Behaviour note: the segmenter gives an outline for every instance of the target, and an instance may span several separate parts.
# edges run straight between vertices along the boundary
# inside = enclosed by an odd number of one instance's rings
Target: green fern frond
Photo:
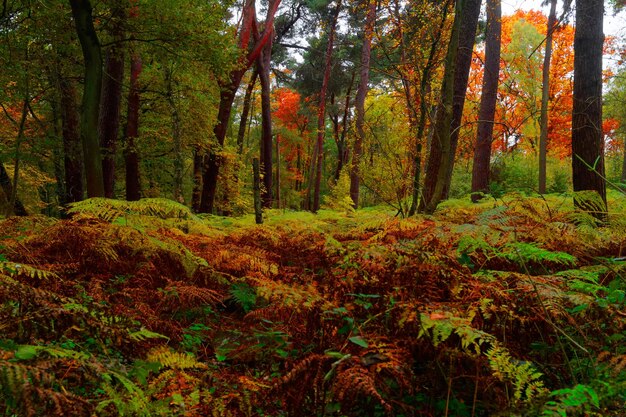
[[[68,213],[73,214],[79,213],[91,215],[102,219],[111,223],[118,218],[133,215],[142,215],[151,216],[163,219],[190,219],[197,218],[191,212],[189,208],[181,204],[171,200],[160,198],[156,198],[142,199],[138,201],[128,201],[100,198],[92,198],[71,204]]]
[[[160,338],[169,340],[169,337],[166,336],[159,333],[153,332],[144,328],[134,331],[128,330],[129,338],[135,341],[141,341],[149,339],[156,339]]]
[[[159,346],[150,351],[147,356],[147,361],[160,363],[162,366],[180,370],[187,369],[206,369],[207,365],[196,360],[193,355],[186,353],[181,353],[172,351],[166,346]]]
[[[531,363],[513,359],[507,349],[495,342],[486,352],[486,356],[493,371],[495,376],[502,381],[506,381],[511,383],[514,390],[514,399],[517,401],[529,401],[538,396],[546,392],[542,379],[543,374],[537,370]]]
[[[539,247],[535,244],[523,242],[512,242],[505,245],[502,249],[502,251],[498,256],[519,264],[535,263],[539,264],[547,262],[565,266],[572,266],[576,264],[577,258],[565,252],[553,252]]]
[[[25,276],[32,279],[45,280],[51,279],[51,278],[55,279],[59,278],[57,274],[53,272],[44,270],[28,265],[20,263],[10,262],[0,262],[0,271],[13,277],[21,276]]]
[[[487,343],[491,343],[495,338],[490,334],[478,329],[473,328],[470,324],[471,318],[464,318],[455,316],[449,312],[431,312],[430,314],[420,313],[420,330],[418,334],[418,339],[425,336],[430,339],[435,347],[444,342],[454,333],[460,338],[462,349],[469,353],[481,354],[482,346]]]

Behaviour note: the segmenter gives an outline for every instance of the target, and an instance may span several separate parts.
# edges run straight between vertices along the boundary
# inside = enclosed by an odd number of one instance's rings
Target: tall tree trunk
[[[272,184],[273,177],[272,162],[273,155],[272,148],[272,129],[271,106],[271,99],[270,95],[271,91],[270,76],[271,55],[272,47],[272,36],[265,45],[261,54],[257,60],[257,69],[261,86],[261,117],[262,121],[261,132],[260,155],[261,170],[263,175],[262,203],[264,208],[271,208],[273,199],[272,192],[273,191]]]
[[[142,62],[140,57],[137,53],[133,53],[131,58],[130,79],[130,84],[128,100],[126,135],[125,159],[126,173],[125,177],[126,181],[126,199],[129,201],[135,201],[141,199],[141,188],[139,164],[139,157],[136,142],[138,135],[140,100],[139,79],[142,69]]]
[[[84,165],[86,176],[88,197],[104,197],[104,186],[100,148],[97,132],[102,81],[102,60],[100,44],[93,24],[92,7],[89,0],[69,0],[71,7],[77,34],[80,42],[84,60],[84,89],[82,101],[81,128],[80,134],[83,147]]]
[[[220,102],[218,110],[217,122],[214,128],[214,135],[217,143],[210,149],[204,159],[203,186],[199,211],[209,213],[213,211],[216,190],[219,173],[220,161],[218,156],[219,150],[223,147],[229,122],[235,94],[245,73],[257,60],[273,32],[273,24],[276,12],[281,0],[270,0],[267,11],[263,34],[254,33],[255,44],[250,47],[250,40],[257,26],[256,19],[255,0],[245,0],[243,7],[242,22],[238,35],[238,47],[244,56],[241,60],[241,65],[230,73],[227,81],[221,85]]]
[[[239,126],[237,138],[237,151],[239,155],[243,155],[244,145],[244,140],[247,128],[248,128],[248,120],[250,112],[252,95],[258,74],[255,66],[247,86],[243,101],[242,111]]]
[[[166,86],[166,99],[169,105],[172,125],[171,128],[174,154],[173,159],[173,196],[174,200],[184,204],[183,187],[183,172],[184,166],[183,149],[181,133],[181,121],[175,97],[174,82],[171,68],[165,67],[164,75]]]
[[[620,181],[622,184],[626,184],[626,138],[624,138],[624,148],[622,160],[622,167]]]
[[[114,198],[115,178],[115,156],[118,138],[120,119],[122,88],[124,72],[124,56],[122,48],[117,46],[112,46],[107,49],[105,57],[105,71],[103,77],[98,130],[101,148],[103,153],[102,160],[105,197]],[[123,30],[124,8],[118,1],[112,9],[112,16],[113,22],[111,34],[116,41],[120,41],[123,37]]]
[[[420,102],[419,117],[415,105],[418,99],[412,91],[410,79],[403,78],[403,84],[407,105],[410,110],[410,120],[415,130],[415,151],[413,165],[413,184],[412,199],[408,214],[409,216],[413,216],[417,212],[420,192],[420,182],[422,162],[422,155],[424,136],[429,107],[426,98],[431,89],[431,82],[432,72],[435,62],[435,58],[448,14],[448,6],[446,2],[443,7],[443,11],[438,29],[432,40],[427,61],[422,71],[419,93],[419,104]],[[408,64],[404,47],[404,42],[402,42],[401,60],[404,65]]]
[[[488,17],[486,33],[486,46],[484,72],[477,136],[474,153],[474,160],[472,174],[471,202],[476,202],[482,198],[481,193],[489,193],[489,178],[491,151],[491,147],[493,139],[493,129],[499,79],[501,41],[501,5],[500,0],[487,0],[487,9]]]
[[[548,124],[548,109],[550,78],[550,68],[551,62],[553,33],[557,23],[556,10],[557,0],[550,0],[550,9],[547,27],[547,34],[545,42],[545,49],[542,73],[542,95],[540,121],[539,159],[539,167],[538,190],[540,194],[546,194],[546,176],[547,154]]]
[[[202,191],[203,187],[203,163],[204,159],[201,148],[199,146],[195,146],[193,150],[193,186],[191,202],[192,210],[196,213],[200,212],[201,198]]]
[[[444,199],[448,199],[451,182],[454,166],[456,153],[460,131],[469,76],[479,17],[482,0],[466,0],[463,11],[460,33],[464,35],[460,37],[456,62],[456,66],[454,78],[454,89],[451,130],[450,149],[451,159],[449,167],[442,197]]]
[[[66,203],[81,201],[84,195],[84,170],[79,129],[79,116],[76,101],[76,91],[71,81],[67,79],[63,78],[59,74],[59,89],[61,109],[61,116],[64,156],[65,186],[66,193],[65,200]]]
[[[280,162],[280,135],[276,134],[276,165],[275,192],[276,208],[281,208],[281,180],[280,175],[281,177]]]
[[[441,90],[441,101],[437,110],[435,124],[432,130],[433,134],[426,171],[424,190],[420,204],[419,211],[430,214],[434,212],[442,197],[450,164],[453,157],[450,153],[450,128],[452,120],[452,107],[454,88],[454,77],[456,61],[458,50],[460,26],[464,1],[458,0],[455,5],[455,16],[445,61],[445,67]]]
[[[604,4],[603,0],[576,0],[576,27],[574,43],[574,79],[572,133],[572,151],[573,185],[574,191],[593,190],[599,194],[601,201],[597,202],[588,198],[575,198],[575,205],[579,208],[590,211],[599,218],[603,218],[607,210],[606,201],[606,186],[604,176],[604,152],[602,126],[602,60],[604,36],[603,31],[603,22]]]
[[[368,90],[371,50],[371,46],[376,16],[377,0],[369,0],[368,9],[365,22],[360,71],[360,80],[355,99],[355,109],[356,115],[355,122],[356,132],[354,145],[352,155],[350,178],[350,196],[353,202],[354,208],[358,208],[359,202],[360,170],[360,161],[362,153],[362,147],[365,134],[364,130],[365,118],[365,101]]]
[[[11,197],[13,194],[13,186],[4,165],[0,161],[0,185],[6,197],[7,202],[10,204]],[[12,209],[13,214],[20,216],[24,216],[28,215],[26,210],[22,203],[19,199],[15,199]],[[11,205],[8,205],[9,209],[11,209]]]
[[[318,212],[320,205],[320,192],[322,176],[323,160],[324,153],[323,148],[325,133],[325,115],[326,97],[330,76],[335,35],[338,18],[341,7],[341,0],[337,0],[330,24],[328,43],[325,55],[325,65],[321,89],[319,96],[317,130],[317,139],[311,166],[315,168],[315,172],[313,184],[314,189],[313,194],[313,204],[310,208],[312,212]],[[309,195],[311,190],[311,181],[309,181]]]

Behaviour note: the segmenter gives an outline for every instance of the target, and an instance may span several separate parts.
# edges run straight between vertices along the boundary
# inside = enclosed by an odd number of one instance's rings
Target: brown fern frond
[[[375,379],[371,372],[366,368],[359,366],[354,366],[338,372],[334,388],[339,402],[349,407],[359,403],[364,398],[372,398],[385,408],[389,414],[392,410],[392,406],[381,396],[376,387]]]

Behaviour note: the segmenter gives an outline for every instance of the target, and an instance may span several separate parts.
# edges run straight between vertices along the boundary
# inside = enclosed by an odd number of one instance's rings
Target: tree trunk
[[[202,173],[203,165],[203,157],[202,152],[199,146],[195,146],[193,152],[193,186],[191,204],[193,212],[197,213],[200,211],[201,197],[203,186],[203,171]]]
[[[261,132],[260,155],[261,170],[263,177],[262,203],[264,208],[271,208],[273,199],[272,192],[273,191],[272,184],[273,177],[272,162],[273,155],[272,148],[272,130],[271,103],[270,66],[271,62],[272,40],[270,37],[257,61],[257,69],[261,86],[261,115],[262,121]]]
[[[65,186],[66,193],[65,200],[66,203],[81,201],[84,195],[84,170],[81,148],[78,111],[76,104],[76,91],[71,81],[60,77],[59,83],[59,87],[61,110],[61,116],[64,156]]]
[[[265,21],[265,28],[262,34],[254,33],[255,43],[250,47],[251,36],[258,25],[256,21],[255,0],[246,0],[243,7],[242,22],[238,37],[238,46],[241,52],[245,54],[239,67],[231,72],[227,83],[221,85],[220,102],[218,111],[217,122],[214,128],[214,135],[217,143],[210,149],[204,159],[203,187],[199,212],[211,213],[213,210],[220,163],[218,155],[219,150],[223,147],[229,122],[235,94],[245,73],[257,60],[273,32],[273,24],[276,12],[281,0],[270,0]]]
[[[464,35],[460,37],[456,62],[456,66],[454,78],[454,90],[451,131],[450,148],[451,159],[449,167],[442,197],[444,199],[448,199],[460,131],[469,76],[479,17],[482,0],[466,0],[463,11],[460,33]]]
[[[276,169],[275,188],[275,192],[276,208],[281,208],[281,177],[280,179],[281,174],[280,165],[280,135],[276,134]]]
[[[546,176],[547,154],[548,124],[548,112],[550,69],[552,50],[552,46],[553,32],[557,24],[556,13],[556,8],[557,0],[551,0],[551,4],[547,27],[547,32],[543,66],[542,73],[542,95],[540,121],[539,159],[539,167],[538,190],[540,194],[546,194]]]
[[[452,120],[452,109],[455,66],[458,49],[460,25],[464,1],[460,0],[455,3],[455,16],[445,61],[445,67],[441,90],[441,101],[437,110],[435,124],[432,130],[433,134],[426,171],[424,190],[420,204],[419,211],[432,214],[441,200],[450,164],[453,157],[450,153],[450,128]]]
[[[261,191],[260,168],[259,158],[253,158],[253,197],[255,213],[255,224],[263,224],[262,210]]]
[[[624,140],[624,152],[622,160],[622,168],[620,181],[622,184],[626,184],[626,137]]]
[[[314,189],[313,196],[313,204],[310,208],[313,213],[318,212],[320,205],[320,192],[322,176],[323,160],[324,153],[323,148],[325,133],[325,115],[326,97],[330,76],[335,33],[339,14],[341,7],[341,0],[338,0],[330,23],[328,44],[325,55],[325,65],[321,89],[319,96],[317,130],[317,139],[314,154],[314,158],[311,165],[315,167],[315,172],[313,184]],[[311,181],[309,181],[309,195],[311,190]]]
[[[578,208],[591,211],[597,218],[603,218],[607,210],[606,201],[606,186],[604,176],[604,153],[602,126],[602,61],[604,36],[603,31],[603,22],[604,4],[603,0],[576,0],[576,27],[574,43],[574,84],[572,130],[572,151],[573,185],[574,191],[592,190],[598,192],[601,201],[583,197],[575,198],[575,204]]]
[[[122,48],[115,46],[110,46],[106,53],[105,60],[105,71],[103,77],[98,130],[101,149],[103,153],[102,160],[105,197],[114,199],[115,177],[115,156],[118,138],[120,120],[122,88],[124,72],[124,56]],[[123,25],[124,11],[122,6],[118,1],[112,10],[114,22],[111,32],[112,37],[117,41],[123,39]]]
[[[89,0],[70,0],[71,7],[77,34],[80,42],[84,60],[84,89],[82,101],[81,128],[80,135],[83,147],[84,164],[86,176],[88,197],[104,197],[104,186],[100,148],[97,131],[98,125],[100,100],[102,81],[102,59],[100,45],[93,23],[91,4]]]
[[[365,101],[368,90],[372,38],[376,19],[376,14],[377,4],[376,0],[369,0],[368,9],[364,29],[364,35],[361,59],[360,74],[360,80],[355,99],[355,109],[356,115],[355,122],[356,132],[354,145],[352,155],[350,178],[350,196],[353,202],[354,208],[358,208],[359,200],[360,172],[360,161],[362,153],[362,147],[365,134],[364,130],[365,118]]]
[[[184,166],[183,149],[181,133],[181,123],[180,116],[175,98],[174,84],[172,70],[166,66],[164,75],[166,86],[166,99],[170,108],[171,121],[172,125],[171,128],[174,154],[173,159],[173,197],[176,202],[184,203],[183,188],[183,172]]]
[[[141,199],[141,189],[139,163],[139,157],[136,142],[135,142],[138,137],[138,127],[139,119],[140,99],[139,84],[138,80],[142,70],[142,61],[138,54],[134,53],[131,59],[130,87],[129,90],[127,115],[126,136],[125,162],[126,168],[126,199],[129,201],[135,201]]]
[[[474,153],[474,160],[472,174],[472,202],[476,202],[482,198],[481,193],[489,193],[489,178],[491,151],[491,147],[493,139],[493,129],[499,79],[501,41],[501,5],[500,0],[487,0],[487,8],[488,18],[486,32],[486,45],[484,71],[477,137]]]
[[[11,196],[13,195],[13,186],[4,165],[0,161],[0,185],[6,197],[8,203],[10,204]],[[28,215],[26,210],[22,203],[19,199],[15,199],[12,210],[14,215],[20,216],[24,216]],[[10,208],[11,206],[7,206]]]
[[[420,192],[420,183],[422,160],[422,155],[424,134],[428,113],[428,104],[426,100],[426,96],[430,91],[431,80],[435,57],[448,14],[448,7],[445,3],[439,27],[437,32],[434,36],[430,46],[429,56],[421,74],[421,78],[419,94],[419,100],[420,106],[419,117],[414,105],[418,98],[411,91],[411,84],[409,79],[403,79],[403,84],[407,105],[410,110],[411,119],[415,132],[415,148],[413,172],[413,184],[412,201],[407,215],[412,216],[417,212]],[[404,43],[402,43],[402,64],[408,65],[404,49]]]
[[[252,73],[250,80],[247,86],[243,102],[243,106],[239,126],[237,140],[237,150],[239,155],[243,155],[244,145],[244,141],[245,135],[248,125],[248,120],[250,111],[252,95],[258,74],[256,67]]]

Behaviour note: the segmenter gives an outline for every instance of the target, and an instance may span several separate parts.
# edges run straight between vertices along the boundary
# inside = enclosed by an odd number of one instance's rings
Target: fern
[[[192,219],[196,218],[191,212],[189,208],[183,205],[171,200],[160,198],[154,198],[142,199],[138,201],[129,201],[99,198],[92,198],[71,204],[68,213],[73,214],[89,214],[109,222],[112,222],[121,217],[132,215],[143,215],[152,216],[164,219]]]
[[[146,360],[150,362],[156,362],[162,365],[162,366],[180,370],[189,369],[206,369],[207,365],[196,360],[192,354],[175,352],[164,346],[160,346],[151,350],[147,355]]]
[[[494,373],[494,375],[502,381],[507,381],[512,384],[514,393],[513,396],[516,401],[529,401],[546,392],[542,379],[543,375],[530,363],[513,359],[508,350],[495,342],[486,352],[486,357],[488,358],[490,366]]]
[[[418,338],[426,336],[430,339],[435,347],[449,339],[451,335],[455,334],[460,338],[461,346],[466,352],[471,353],[480,354],[484,344],[491,343],[495,340],[494,336],[480,330],[474,328],[470,326],[471,319],[456,317],[448,312],[433,312],[429,314],[420,313],[420,329],[418,334]]]
[[[555,400],[547,401],[543,408],[541,416],[546,417],[565,417],[573,412],[577,414],[580,412],[591,411],[592,408],[599,409],[600,405],[598,395],[592,387],[585,385],[578,384],[572,388],[559,389],[551,392],[549,396],[557,398]]]
[[[497,256],[499,256],[522,265],[530,263],[540,264],[545,262],[565,266],[570,266],[575,265],[577,261],[576,257],[563,252],[553,252],[539,247],[535,244],[522,242],[513,242],[505,245],[502,252]]]
[[[24,276],[32,279],[43,280],[54,279],[58,279],[59,277],[56,273],[49,271],[44,270],[28,265],[20,263],[10,262],[0,262],[0,272],[3,272],[13,277]]]

